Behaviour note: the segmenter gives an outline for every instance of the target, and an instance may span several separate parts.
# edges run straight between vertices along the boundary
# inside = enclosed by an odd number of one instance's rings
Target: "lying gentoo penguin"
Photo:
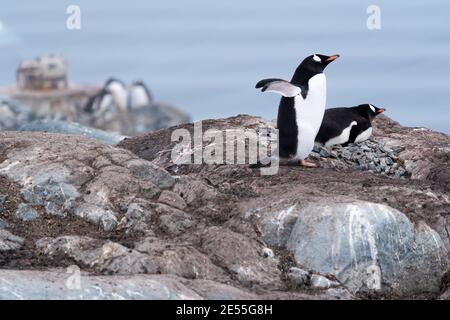
[[[90,113],[95,113],[104,112],[109,109],[110,109],[110,107],[113,102],[113,97],[110,91],[106,88],[102,88],[98,93],[91,97],[89,99],[86,104],[84,108],[84,111]]]
[[[104,88],[108,89],[111,93],[113,98],[113,102],[118,108],[122,110],[126,110],[127,108],[127,92],[125,84],[121,81],[115,78],[109,78],[106,82],[104,86]]]
[[[315,140],[326,147],[338,144],[345,146],[351,143],[358,143],[366,140],[372,135],[372,128],[371,121],[378,115],[386,110],[383,108],[378,108],[371,104],[362,104],[354,107],[333,108],[325,110],[323,121]]]
[[[301,165],[308,167],[318,167],[315,163],[308,162],[303,159],[308,157],[314,146],[314,141],[321,125],[326,103],[326,78],[323,72],[327,65],[339,57],[339,55],[325,56],[327,55],[314,54],[304,59],[302,63],[297,68],[290,82],[282,79],[265,79],[260,81],[256,84],[256,88],[262,88],[262,91],[276,92],[282,95],[278,110],[277,125],[279,132],[279,157],[297,162]]]
[[[141,107],[150,105],[153,99],[151,94],[149,90],[143,81],[133,81],[129,88],[128,93],[128,107],[129,109],[133,109]]]

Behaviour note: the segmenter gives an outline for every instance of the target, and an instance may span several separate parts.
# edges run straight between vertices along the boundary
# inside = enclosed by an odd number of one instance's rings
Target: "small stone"
[[[161,194],[158,200],[158,202],[166,204],[170,206],[178,209],[183,210],[187,205],[185,201],[182,197],[175,193],[171,191],[164,190]]]
[[[344,149],[342,152],[341,157],[342,155],[342,158],[350,160],[352,155],[350,151]]]
[[[320,147],[320,151],[319,153],[321,157],[327,158],[331,156],[330,152],[325,148],[324,147]]]
[[[309,272],[299,268],[295,267],[291,267],[288,272],[287,274],[287,278],[289,282],[289,285],[294,288],[300,288],[308,286],[310,281],[310,274]]]
[[[264,248],[263,251],[263,257],[266,258],[273,258],[274,256],[273,250],[272,250],[269,248]]]
[[[320,275],[315,274],[311,276],[310,284],[312,288],[319,289],[327,289],[340,286],[340,284],[336,281],[329,280],[329,279],[325,277]]]
[[[320,153],[320,149],[321,147],[319,145],[315,144],[314,143],[313,152],[318,153]]]
[[[19,219],[23,220],[24,221],[31,221],[36,219],[39,217],[39,213],[33,208],[30,205],[26,204],[20,204],[18,208],[15,213],[15,216]]]

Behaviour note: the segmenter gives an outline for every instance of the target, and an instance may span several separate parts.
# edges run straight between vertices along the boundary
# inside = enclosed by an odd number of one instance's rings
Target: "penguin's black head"
[[[387,109],[383,108],[379,108],[371,104],[362,104],[358,106],[357,106],[359,113],[363,116],[371,121],[374,118],[378,115],[382,113]]]
[[[106,87],[110,85],[112,83],[118,83],[122,86],[125,87],[125,86],[124,82],[116,78],[112,77],[108,78],[105,82],[104,87]]]
[[[333,61],[337,59],[340,55],[334,55],[330,56],[319,54],[313,54],[313,55],[306,57],[298,67],[293,77],[292,82],[299,83],[301,84],[308,80],[312,77],[317,74],[323,73],[324,69]]]

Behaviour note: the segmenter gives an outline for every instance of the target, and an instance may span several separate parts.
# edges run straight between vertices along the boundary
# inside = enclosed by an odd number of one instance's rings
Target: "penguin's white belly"
[[[355,140],[355,143],[358,143],[366,140],[369,139],[372,134],[372,127],[370,127],[358,135]]]
[[[137,108],[149,105],[150,101],[146,91],[141,87],[137,87],[132,89],[131,94],[131,101],[130,108]]]
[[[354,125],[358,125],[356,121],[352,121],[350,125],[342,131],[340,135],[332,138],[325,143],[325,147],[326,147],[338,144],[343,144],[347,142],[348,142],[350,135],[351,129]]]
[[[308,157],[314,146],[314,141],[322,122],[325,110],[326,100],[326,78],[324,74],[318,74],[311,78],[308,83],[309,89],[306,99],[305,99],[300,95],[295,97],[296,122],[298,129],[298,141],[296,159],[302,160]]]

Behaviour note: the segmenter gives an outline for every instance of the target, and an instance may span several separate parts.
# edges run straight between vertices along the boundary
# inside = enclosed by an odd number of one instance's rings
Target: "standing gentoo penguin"
[[[91,97],[89,99],[86,104],[84,108],[84,111],[90,113],[102,113],[108,110],[113,102],[113,97],[110,91],[106,88],[102,88],[98,93]]]
[[[121,81],[115,78],[109,78],[106,82],[104,86],[104,88],[109,90],[109,92],[111,92],[113,98],[113,102],[115,106],[116,106],[120,109],[126,111],[127,107],[127,91],[124,83]]]
[[[308,157],[314,146],[314,141],[321,125],[326,103],[326,78],[323,72],[327,65],[339,57],[339,55],[325,56],[327,55],[314,54],[304,59],[295,72],[290,82],[282,79],[265,79],[260,81],[256,84],[256,88],[262,88],[262,91],[270,91],[279,93],[283,96],[279,105],[277,121],[277,127],[279,131],[279,156],[286,159],[293,160],[306,167],[318,167],[313,163],[303,160]]]
[[[140,81],[133,81],[129,88],[128,93],[128,108],[131,109],[135,109],[141,107],[150,105],[153,99],[151,94],[144,82]]]
[[[315,140],[326,147],[338,144],[345,146],[351,143],[358,143],[366,140],[372,135],[372,128],[371,121],[378,115],[386,110],[383,108],[378,108],[371,104],[362,104],[354,107],[344,108],[334,108],[325,110],[323,121]]]

